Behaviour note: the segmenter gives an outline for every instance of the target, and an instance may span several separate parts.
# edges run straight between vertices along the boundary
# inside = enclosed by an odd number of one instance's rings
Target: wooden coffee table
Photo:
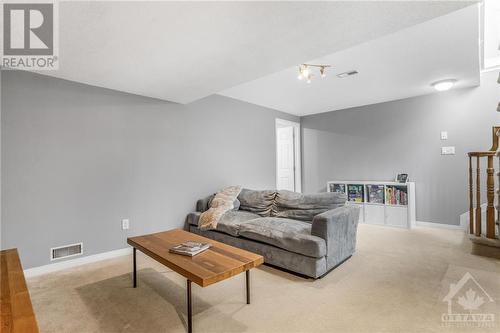
[[[138,249],[145,254],[183,276],[187,279],[188,332],[192,333],[192,310],[191,281],[202,287],[205,287],[246,271],[246,298],[247,304],[250,304],[250,281],[249,270],[262,264],[265,260],[262,256],[234,247],[179,229],[175,229],[169,231],[128,238],[127,243],[133,247],[133,287],[137,288],[136,250]],[[209,243],[213,246],[207,250],[193,257],[170,253],[169,249],[174,246],[187,241],[192,241]]]

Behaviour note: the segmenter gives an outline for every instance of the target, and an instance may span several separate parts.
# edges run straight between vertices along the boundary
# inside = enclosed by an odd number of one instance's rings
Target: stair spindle
[[[469,156],[469,233],[472,234],[474,233],[474,213],[473,194],[473,175],[472,158],[473,157]]]
[[[487,206],[486,229],[486,237],[494,239],[495,238],[495,219],[494,196],[494,178],[493,155],[489,155],[487,158],[488,163],[487,166]]]
[[[476,221],[475,230],[475,235],[477,236],[481,236],[481,214],[480,183],[480,156],[477,156],[476,175],[476,206],[475,210],[476,216],[475,223]]]

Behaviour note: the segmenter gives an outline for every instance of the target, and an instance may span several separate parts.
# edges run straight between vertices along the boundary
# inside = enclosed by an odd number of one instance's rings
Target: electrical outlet
[[[448,138],[448,133],[445,131],[441,131],[441,140],[447,140]]]
[[[122,230],[126,230],[129,229],[130,225],[129,219],[122,219],[121,223],[122,227]]]
[[[441,155],[455,155],[455,148],[454,146],[451,146],[447,147],[441,147]]]

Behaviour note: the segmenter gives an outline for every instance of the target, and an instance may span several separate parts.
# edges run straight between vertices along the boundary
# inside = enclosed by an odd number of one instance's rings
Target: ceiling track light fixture
[[[313,68],[319,68],[319,73],[322,78],[326,77],[326,68],[331,67],[331,65],[306,64],[301,64],[299,67],[299,72],[298,79],[301,80],[305,79],[307,83],[311,83],[312,77],[313,79],[314,75],[311,70]]]

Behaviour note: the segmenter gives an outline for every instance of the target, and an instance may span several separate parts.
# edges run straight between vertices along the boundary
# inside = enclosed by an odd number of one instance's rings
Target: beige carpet
[[[252,305],[245,305],[244,274],[205,288],[193,284],[194,332],[500,332],[500,260],[470,255],[471,246],[460,231],[440,229],[420,228],[410,231],[401,229],[363,225],[359,228],[357,254],[321,280],[308,280],[265,266],[251,271]],[[131,288],[131,257],[121,257],[29,279],[28,282],[38,321],[42,332],[186,332],[186,307],[185,280],[177,274],[139,254],[138,289]],[[461,295],[470,289],[478,292],[465,300],[474,306],[484,301],[477,312],[496,315],[491,327],[478,328],[455,324],[447,327],[442,321],[442,314],[448,311],[447,303],[442,301],[452,283],[457,283],[467,271],[471,274],[492,299],[480,294],[480,290],[469,281]],[[469,313],[455,303],[453,312]]]

